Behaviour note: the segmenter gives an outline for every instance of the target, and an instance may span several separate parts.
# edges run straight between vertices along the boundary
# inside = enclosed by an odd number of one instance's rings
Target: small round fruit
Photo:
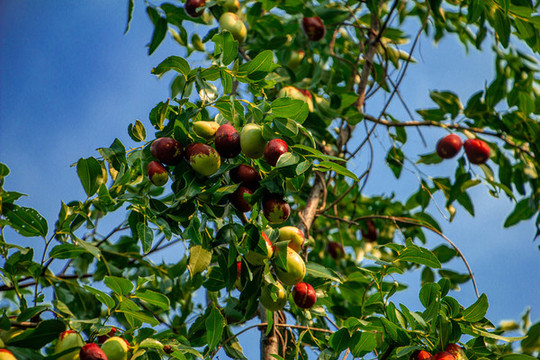
[[[280,224],[286,221],[290,214],[291,210],[290,206],[280,195],[272,194],[268,194],[264,196],[262,203],[263,213],[265,217],[270,223],[275,224]]]
[[[241,164],[236,167],[230,170],[229,173],[231,180],[235,183],[240,183],[245,186],[253,190],[257,189],[259,187],[259,183],[261,179],[259,173],[252,167],[248,165]]]
[[[226,0],[223,4],[224,9],[228,12],[237,13],[241,6],[239,0]]]
[[[258,159],[263,155],[267,141],[262,137],[262,128],[259,124],[249,123],[244,126],[241,131],[240,138],[241,151],[247,156],[254,159]]]
[[[196,18],[202,16],[204,9],[198,9],[204,6],[206,2],[206,0],[187,0],[184,7],[185,12],[190,16],[194,18]]]
[[[115,336],[110,338],[104,342],[101,348],[107,357],[108,360],[127,360],[129,349],[129,343],[124,339],[120,337]]]
[[[268,310],[273,311],[278,311],[284,308],[287,301],[287,294],[284,288],[279,282],[274,285],[277,287],[277,298],[274,300],[271,295],[271,291],[269,286],[263,286],[261,289],[260,301],[263,306]]]
[[[301,63],[306,53],[302,50],[298,51],[292,51],[288,61],[286,66],[293,70],[295,70]]]
[[[181,144],[175,140],[169,137],[162,137],[164,138],[159,138],[153,141],[150,148],[151,155],[155,158],[160,162],[167,165],[175,165],[179,163],[182,159],[183,149]]]
[[[287,264],[287,271],[283,270],[276,266],[274,267],[277,276],[280,281],[286,285],[291,286],[296,284],[302,281],[305,275],[306,271],[305,263],[298,253],[291,248],[287,248],[287,254],[286,258]]]
[[[490,149],[487,143],[479,139],[469,139],[465,141],[464,146],[465,152],[470,162],[474,164],[482,164],[486,163],[490,156]]]
[[[264,151],[264,157],[267,163],[272,166],[276,166],[280,156],[288,152],[288,148],[287,144],[284,140],[280,139],[271,139],[267,144]]]
[[[292,292],[293,300],[297,306],[304,309],[308,309],[312,307],[316,302],[317,297],[313,286],[309,284],[304,282],[300,282],[294,286]]]
[[[186,149],[186,156],[190,165],[194,171],[204,176],[210,176],[214,174],[218,171],[221,164],[221,159],[217,151],[213,148],[208,145],[200,143],[195,143],[190,145]]]
[[[302,23],[302,27],[305,34],[309,40],[314,41],[318,41],[324,38],[326,31],[325,26],[322,20],[317,16],[313,17],[307,17],[303,18]]]
[[[453,343],[446,345],[445,351],[453,355],[455,359],[456,360],[466,360],[468,359],[462,347],[457,344]]]
[[[84,345],[79,352],[80,360],[108,360],[107,357],[101,348],[95,343],[91,343]]]
[[[219,23],[221,28],[230,32],[235,40],[237,40],[240,44],[244,42],[246,38],[247,34],[247,30],[244,23],[238,16],[238,15],[232,12],[224,12],[219,19]]]
[[[279,241],[289,241],[287,246],[297,252],[301,250],[305,239],[304,235],[302,231],[296,227],[292,226],[286,226],[279,229]]]
[[[167,354],[172,354],[174,350],[173,349],[171,345],[164,345],[163,347],[163,351]]]
[[[15,356],[14,356],[12,352],[6,349],[0,349],[0,360],[17,360]]]
[[[238,210],[244,213],[250,211],[251,211],[252,207],[250,203],[244,198],[244,193],[249,195],[254,194],[252,190],[244,186],[239,186],[233,193],[229,195],[229,200],[234,207]]]
[[[339,243],[334,241],[328,243],[327,247],[327,251],[334,260],[338,260],[344,257],[345,253],[343,246]]]
[[[429,360],[432,358],[432,354],[424,350],[417,350],[411,355],[410,360]]]
[[[362,228],[361,230],[362,236],[365,240],[369,242],[373,242],[377,241],[378,236],[377,229],[373,220],[369,219],[366,222],[367,229]]]
[[[56,354],[72,348],[78,347],[82,347],[85,343],[83,339],[79,333],[73,330],[67,330],[62,332],[59,337],[55,346],[54,353]],[[62,356],[57,359],[59,360],[74,360],[79,358],[79,350],[75,348],[75,350]]]
[[[193,131],[199,136],[205,139],[211,139],[215,137],[216,132],[220,126],[217,122],[213,121],[198,121],[194,123],[193,124]]]
[[[215,134],[215,140],[214,140],[216,149],[220,155],[225,158],[233,158],[240,154],[241,150],[240,141],[240,136],[234,126],[230,124],[222,124],[217,130]]]
[[[168,179],[168,175],[167,171],[163,165],[160,162],[156,161],[152,161],[148,164],[147,169],[147,173],[150,180],[154,185],[158,186],[162,186],[167,183]]]
[[[454,356],[450,353],[446,351],[444,351],[436,354],[431,358],[434,360],[455,360]]]
[[[251,264],[256,266],[260,266],[264,265],[264,260],[272,258],[274,252],[272,243],[271,242],[265,233],[261,234],[265,242],[266,246],[267,255],[264,255],[259,253],[252,250],[248,250],[250,251],[245,255],[245,259]]]
[[[456,156],[460,149],[462,145],[462,140],[458,135],[454,134],[450,134],[439,140],[436,147],[436,151],[439,157],[444,159],[448,159]]]

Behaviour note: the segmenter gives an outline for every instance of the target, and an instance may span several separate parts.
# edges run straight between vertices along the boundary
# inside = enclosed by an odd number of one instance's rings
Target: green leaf
[[[422,304],[425,308],[427,308],[433,303],[437,301],[440,295],[440,285],[436,283],[427,283],[422,286],[422,287],[419,294],[419,298]]]
[[[454,118],[458,115],[463,106],[460,101],[458,96],[454,93],[447,91],[431,91],[430,96],[433,101],[439,105],[440,109],[449,114]]]
[[[112,290],[115,294],[124,296],[128,296],[130,294],[134,287],[133,283],[130,280],[123,278],[112,276],[105,276],[104,281],[105,285]]]
[[[276,118],[274,119],[274,123],[279,133],[287,137],[293,137],[297,135],[299,130],[298,124],[296,121],[285,118],[281,117],[283,118]]]
[[[536,214],[536,211],[534,207],[530,205],[531,199],[525,198],[527,199],[520,200],[516,205],[511,213],[506,219],[503,226],[506,228],[513,226],[521,221],[526,220],[530,218]]]
[[[214,55],[218,55],[218,53],[221,53],[222,61],[223,65],[227,66],[233,62],[238,56],[238,41],[235,40],[230,32],[222,32],[224,33],[214,35],[211,40],[217,45],[219,45],[215,47]],[[222,51],[218,51],[219,48]]]
[[[125,300],[120,304],[120,308],[116,311],[123,313],[126,317],[128,321],[134,327],[138,327],[137,321],[138,322],[146,323],[152,326],[156,326],[159,325],[159,321],[152,316],[144,312],[139,310],[135,304],[129,300]]]
[[[136,120],[135,124],[129,124],[128,129],[128,133],[131,138],[135,141],[137,142],[144,141],[146,137],[146,132],[144,126],[140,120]]]
[[[341,283],[342,282],[338,275],[330,269],[327,268],[322,265],[318,264],[314,262],[308,262],[306,265],[306,273],[310,276],[312,276],[318,278],[328,279],[337,282]]]
[[[209,265],[211,261],[212,252],[204,248],[200,245],[190,247],[190,255],[189,260],[188,269],[192,277],[196,274],[201,272],[205,270]]]
[[[141,241],[144,254],[148,253],[152,247],[152,243],[154,238],[154,234],[151,228],[148,226],[143,222],[139,222],[138,224],[137,222],[137,232],[138,236]]]
[[[169,310],[170,306],[170,302],[168,297],[163,294],[146,289],[142,291],[137,291],[134,296],[135,297],[160,308],[163,310]]]
[[[39,236],[46,237],[48,230],[48,225],[46,219],[41,216],[37,210],[31,208],[15,206],[11,206],[4,214],[9,221],[11,227],[21,235],[27,237],[32,237]]]
[[[83,286],[86,290],[94,295],[95,295],[97,300],[102,303],[108,308],[109,312],[115,307],[115,302],[113,298],[104,292],[102,291],[87,285],[83,285]]]
[[[22,322],[30,319],[37,315],[41,314],[44,311],[49,309],[51,305],[41,305],[33,307],[20,311],[22,312],[17,316],[17,320],[18,322]]]
[[[359,180],[356,175],[345,167],[334,162],[328,161],[323,161],[316,165],[318,169],[322,171],[329,170],[336,172],[338,174],[349,177],[355,181],[359,182]]]
[[[278,98],[272,102],[271,107],[271,112],[275,117],[279,117],[291,119],[301,124],[305,121],[309,113],[308,105],[302,100],[294,99],[283,97],[282,98]]]
[[[177,56],[169,56],[156,67],[152,69],[152,74],[160,76],[169,71],[169,70],[173,70],[183,75],[187,79],[191,71],[189,64],[184,58]]]
[[[109,148],[98,148],[97,150],[112,167],[118,171],[121,171],[122,165],[127,166],[126,151],[125,147],[119,139],[115,137],[115,139]]]
[[[404,154],[400,148],[392,147],[388,152],[386,158],[386,160],[395,177],[399,178],[403,167],[404,161]]]
[[[396,345],[408,345],[410,341],[410,338],[407,332],[385,318],[380,318],[381,323],[383,327],[385,336],[385,340]]]
[[[0,178],[8,176],[10,172],[9,167],[2,163],[0,163]]]
[[[132,21],[134,6],[134,0],[128,0],[128,14],[127,18],[126,27],[124,33],[126,35],[129,30],[131,21]]]
[[[223,316],[219,310],[213,305],[209,314],[205,321],[206,329],[206,336],[209,348],[210,349],[214,349],[220,342],[223,332],[225,324],[225,320]]]
[[[100,163],[95,159],[95,158],[91,157],[86,159],[82,158],[77,162],[77,173],[85,192],[88,197],[94,195],[103,181],[103,171]]]
[[[471,328],[472,332],[485,337],[497,340],[508,342],[512,342],[522,340],[526,338],[526,336],[516,337],[508,337],[489,332],[479,328],[472,326]]]
[[[54,247],[51,251],[49,255],[51,258],[62,259],[73,259],[78,257],[83,254],[89,252],[85,248],[71,244],[67,243],[65,244],[61,244]]]
[[[273,51],[269,50],[264,50],[257,55],[254,59],[245,64],[247,68],[247,75],[252,74],[258,72],[265,72],[267,73],[272,71],[280,65],[278,65],[273,63]]]
[[[329,344],[335,351],[339,353],[348,348],[350,343],[351,343],[351,337],[347,328],[342,328],[331,335],[329,339]]]
[[[487,311],[489,306],[487,296],[483,293],[477,300],[477,301],[463,311],[463,320],[471,322],[475,322],[479,321],[483,319]]]
[[[441,264],[436,256],[430,250],[414,245],[409,245],[404,249],[394,261],[406,261],[435,268],[441,268]]]
[[[432,164],[438,164],[442,162],[443,160],[442,158],[438,156],[436,152],[428,154],[422,155],[421,154],[419,160],[415,163],[419,164],[421,163],[429,165]]]
[[[10,346],[28,348],[38,350],[55,340],[65,329],[65,325],[63,321],[57,320],[42,320],[35,329],[28,329],[6,343]]]
[[[362,357],[374,350],[377,344],[377,343],[375,334],[365,331],[356,331],[351,338],[350,345],[351,343],[351,352],[354,357]]]
[[[521,354],[515,353],[517,354],[509,354],[501,356],[498,360],[536,360],[538,359],[530,355],[525,354]]]
[[[167,32],[168,24],[166,19],[161,17],[160,17],[155,24],[154,32],[153,33],[151,42],[149,46],[148,55],[150,55],[154,52],[164,39]]]

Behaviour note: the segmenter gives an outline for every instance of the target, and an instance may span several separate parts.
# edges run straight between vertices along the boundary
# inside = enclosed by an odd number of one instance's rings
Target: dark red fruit
[[[454,157],[459,151],[462,145],[462,140],[458,135],[454,134],[450,134],[439,140],[436,147],[436,151],[439,157],[444,159],[448,159]]]
[[[318,41],[322,39],[325,35],[326,31],[325,26],[322,20],[317,16],[313,17],[307,17],[303,18],[302,23],[303,30],[308,39],[312,41]]]
[[[418,350],[414,352],[410,358],[410,360],[427,360],[432,358],[432,354],[424,350]]]
[[[361,230],[362,236],[365,240],[370,242],[374,242],[378,239],[377,229],[373,220],[369,219],[366,221],[366,225],[367,229],[362,228]]]
[[[431,358],[434,360],[455,360],[455,357],[450,353],[446,351],[444,351],[436,354]]]
[[[453,343],[452,344],[448,344],[446,348],[445,347],[445,351],[453,355],[455,359],[456,360],[467,360],[467,357],[462,347],[457,344]]]
[[[148,164],[147,169],[147,173],[150,180],[153,184],[157,186],[161,186],[165,184],[168,180],[168,175],[167,171],[163,165],[160,162],[156,161],[152,161]]]
[[[264,157],[266,161],[269,165],[274,166],[277,164],[279,157],[288,151],[288,147],[285,141],[281,139],[271,139],[267,144],[264,151]]]
[[[245,186],[253,190],[257,189],[259,186],[259,182],[261,179],[259,173],[252,167],[248,165],[241,164],[235,168],[230,170],[229,174],[231,179],[235,183],[240,183]]]
[[[184,7],[185,12],[190,16],[195,18],[198,17],[202,16],[202,15],[204,11],[203,9],[199,10],[197,9],[204,6],[206,2],[206,0],[187,0]]]
[[[265,217],[270,223],[274,224],[278,224],[282,223],[288,219],[291,210],[289,205],[280,195],[272,194],[268,194],[264,196],[262,203],[263,213]]]
[[[151,155],[162,163],[168,165],[174,165],[181,161],[183,152],[183,149],[181,144],[175,140],[169,137],[162,137],[164,138],[159,138],[153,141],[150,148]]]
[[[300,282],[293,287],[292,294],[293,298],[296,305],[301,308],[307,309],[312,307],[316,302],[317,297],[314,288],[309,284],[304,282]]]
[[[79,354],[80,360],[107,360],[107,358],[105,354],[101,348],[95,343],[91,343],[84,345],[81,349]]]
[[[244,197],[244,194],[250,194],[248,195],[254,194],[252,190],[244,186],[239,186],[236,191],[229,195],[229,200],[233,206],[237,209],[242,212],[247,212],[251,210],[252,206],[248,203]]]
[[[340,243],[336,242],[329,242],[327,246],[327,251],[334,260],[338,260],[344,257],[345,253],[343,246]]]
[[[166,354],[171,354],[173,351],[172,347],[169,345],[164,345],[163,350]]]
[[[476,164],[484,164],[489,159],[490,155],[490,149],[488,145],[483,141],[479,139],[468,139],[464,144],[465,154],[466,152],[467,157],[471,163]]]
[[[234,127],[230,124],[223,124],[217,129],[215,136],[215,147],[218,152],[222,157],[227,158],[233,158],[240,154],[241,150],[240,143],[240,135]]]
[[[105,342],[108,338],[113,337],[117,331],[118,330],[114,327],[112,327],[112,329],[106,334],[98,336],[96,341],[101,344],[101,343]]]

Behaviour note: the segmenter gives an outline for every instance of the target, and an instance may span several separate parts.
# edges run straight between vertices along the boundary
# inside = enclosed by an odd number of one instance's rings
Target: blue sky
[[[155,104],[169,97],[169,76],[159,80],[149,71],[168,55],[185,55],[184,51],[170,38],[149,58],[146,46],[153,31],[141,2],[137,2],[131,31],[123,36],[127,10],[127,1],[96,0],[91,2],[2,0],[0,4],[0,161],[8,165],[11,171],[4,188],[29,194],[19,204],[35,208],[48,219],[51,227],[58,212],[61,199],[65,202],[86,198],[73,165],[80,157],[97,156],[96,148],[110,145],[117,136],[127,145],[132,144],[127,135],[127,125],[138,119],[148,126],[148,113]],[[534,229],[532,220],[504,230],[502,224],[513,205],[505,198],[493,199],[483,186],[472,191],[477,216],[471,219],[460,206],[454,223],[446,224],[434,206],[430,210],[440,221],[446,235],[460,247],[471,265],[481,292],[486,292],[490,302],[488,317],[496,323],[504,319],[519,318],[527,306],[532,305],[532,320],[540,321],[540,255],[537,242],[533,243]],[[413,110],[432,106],[427,91],[451,89],[459,94],[464,102],[473,93],[483,88],[491,80],[493,64],[490,55],[472,51],[468,54],[451,38],[435,46],[428,39],[423,39],[415,56],[419,63],[410,67],[401,89],[402,94]],[[365,192],[376,195],[394,193],[407,196],[418,189],[418,177],[413,171],[404,171],[399,183],[384,165],[384,156],[391,145],[383,129],[378,129],[374,144],[376,154],[374,171]],[[431,148],[424,148],[419,138],[413,131],[409,132],[410,142],[406,145],[411,154],[432,152],[437,140],[446,133],[439,130],[425,130],[424,134]],[[395,302],[402,302],[412,309],[421,310],[416,290],[396,295]],[[422,168],[424,172],[437,176],[452,174],[456,164],[449,161],[436,166]],[[467,305],[476,300],[471,285],[467,283],[462,290],[451,294]],[[414,288],[420,273],[416,272],[404,278]],[[38,239],[19,239],[20,243],[39,248]],[[351,164],[351,169],[361,171],[365,165],[365,158]],[[409,120],[396,98],[391,106]],[[430,235],[428,247],[436,247],[442,240]],[[456,261],[451,264],[453,269],[464,273],[463,263]],[[377,108],[367,107],[368,112],[377,114]],[[190,59],[193,68],[201,61]],[[9,232],[9,242],[18,236]],[[415,30],[419,24],[410,24]],[[435,198],[444,205],[440,197]]]

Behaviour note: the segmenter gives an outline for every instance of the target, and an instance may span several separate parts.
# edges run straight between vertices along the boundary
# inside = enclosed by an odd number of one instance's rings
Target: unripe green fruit
[[[250,264],[258,266],[264,265],[264,260],[266,259],[270,259],[273,255],[273,246],[271,242],[265,233],[262,233],[262,237],[264,238],[266,245],[267,254],[266,256],[262,254],[250,250],[245,256],[246,259]]]
[[[216,150],[206,144],[196,143],[195,144],[189,145],[186,149],[186,155],[187,159],[193,170],[200,174],[204,176],[208,176],[212,175],[217,172],[221,164],[221,159],[219,155]]]
[[[5,349],[0,349],[0,360],[17,360],[17,359],[9,350]]]
[[[193,124],[193,131],[199,136],[205,139],[210,139],[214,137],[216,133],[217,129],[221,126],[216,122],[212,121],[198,121],[194,123]]]
[[[73,351],[58,358],[58,360],[74,360],[79,359],[79,353],[80,347],[84,346],[85,342],[79,333],[73,330],[68,330],[61,333],[57,341],[55,348],[54,353],[58,353],[62,352],[71,348],[78,348]]]
[[[291,54],[289,59],[287,63],[287,66],[291,69],[295,70],[301,63],[306,53],[302,50],[298,51],[293,51]]]
[[[296,227],[292,226],[286,226],[279,229],[279,241],[288,241],[288,247],[292,249],[297,252],[301,251],[304,241],[304,235],[302,231]]]
[[[129,348],[129,345],[126,340],[120,337],[115,336],[110,338],[104,342],[101,348],[106,355],[108,360],[127,360]]]
[[[278,279],[286,285],[291,286],[296,284],[303,280],[306,272],[305,264],[303,260],[297,252],[292,249],[288,247],[287,250],[287,256],[286,258],[288,271],[285,271],[275,265],[275,271]]]
[[[229,12],[236,13],[240,8],[240,4],[239,0],[226,0],[223,4],[224,9]]]
[[[245,125],[242,129],[240,136],[240,143],[242,152],[247,156],[254,159],[260,158],[263,154],[267,141],[263,139],[262,132],[262,126],[252,123],[250,123]]]
[[[247,30],[242,20],[235,13],[229,12],[225,12],[220,16],[219,22],[221,29],[229,31],[232,35],[240,44],[244,42],[247,36]]]
[[[271,291],[269,286],[263,286],[261,289],[260,301],[263,306],[268,310],[273,311],[278,311],[282,309],[285,305],[287,301],[287,294],[284,288],[280,283],[275,283],[278,289],[277,294],[277,298],[274,300],[271,295]]]

